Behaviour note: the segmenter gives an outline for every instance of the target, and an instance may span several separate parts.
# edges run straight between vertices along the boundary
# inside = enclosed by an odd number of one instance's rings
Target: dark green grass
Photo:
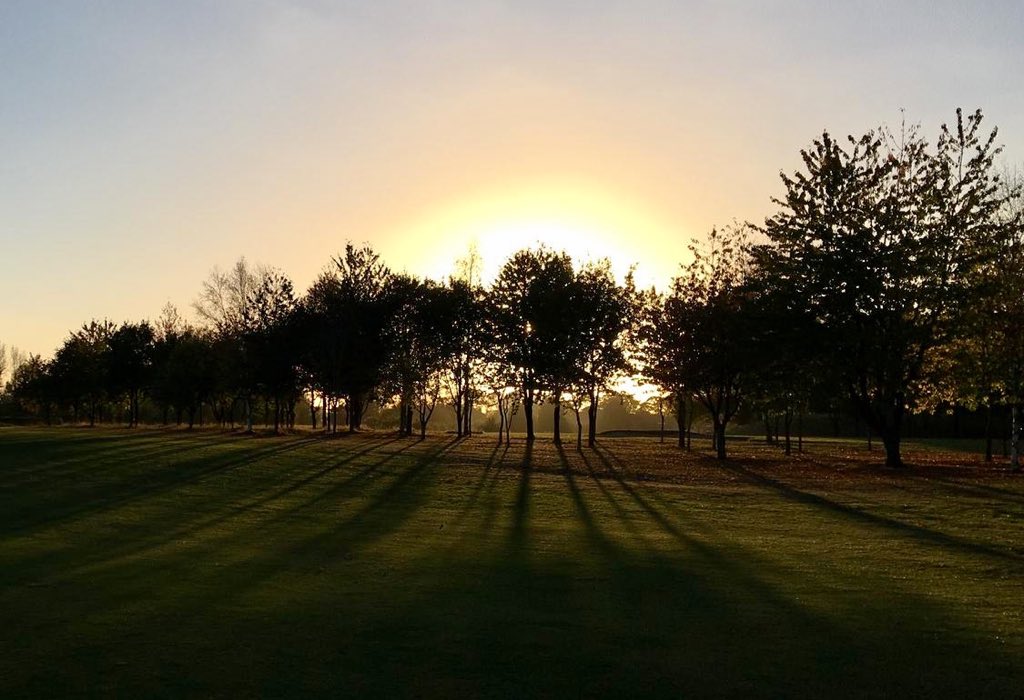
[[[249,437],[210,432],[0,429],[0,696],[495,696],[942,696],[1019,697],[1024,689],[1024,482],[993,470],[977,472],[934,462],[905,474],[889,474],[862,458],[823,451],[785,461],[776,450],[750,444],[725,465],[648,440],[606,440],[598,451],[557,450],[547,444],[494,448],[489,438],[398,440],[391,436]]]

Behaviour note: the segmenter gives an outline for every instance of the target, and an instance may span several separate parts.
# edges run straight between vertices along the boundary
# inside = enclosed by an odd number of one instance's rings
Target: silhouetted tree
[[[250,290],[248,299],[241,318],[241,336],[243,363],[243,389],[248,397],[257,392],[274,405],[274,431],[279,431],[282,424],[289,427],[293,426],[294,407],[300,390],[298,386],[298,346],[293,339],[296,305],[291,281],[280,272],[267,272],[257,286]]]
[[[574,282],[573,302],[570,347],[572,353],[569,384],[574,390],[573,406],[577,421],[577,442],[580,442],[580,395],[585,396],[588,406],[588,446],[594,447],[596,439],[598,409],[601,395],[615,378],[624,376],[633,369],[627,354],[633,340],[632,335],[640,309],[640,301],[630,273],[624,285],[617,285],[608,260],[582,266],[576,275]]]
[[[970,276],[968,303],[955,332],[929,354],[925,374],[928,408],[936,411],[942,404],[985,410],[985,460],[992,461],[992,415],[994,406],[1004,405],[1009,409],[1011,420],[1011,462],[1014,469],[1019,470],[1020,405],[1024,399],[1024,294],[1024,198],[1021,179],[1014,173],[1006,173],[1001,184],[1004,200],[997,216],[999,227],[995,235],[988,239],[991,248]]]
[[[466,279],[454,278],[447,283],[440,302],[441,311],[448,325],[446,331],[446,354],[447,372],[445,377],[448,399],[455,413],[457,436],[462,437],[471,435],[473,405],[476,394],[474,380],[481,369],[486,341],[484,334],[485,297],[483,288]]]
[[[745,228],[737,226],[711,232],[703,245],[691,244],[690,250],[694,258],[674,281],[672,289],[664,303],[660,322],[670,329],[671,357],[681,364],[668,375],[685,379],[685,385],[708,411],[712,422],[714,446],[719,459],[726,459],[725,428],[738,410],[743,394],[743,378],[750,365],[749,322],[751,308],[749,288],[745,285],[749,268]]]
[[[106,368],[111,395],[127,395],[129,406],[128,427],[137,427],[139,418],[140,393],[150,385],[153,365],[155,336],[153,327],[147,322],[137,323],[124,323],[109,335]]]
[[[390,361],[388,334],[392,321],[388,314],[394,299],[388,296],[391,273],[371,248],[348,244],[344,254],[335,258],[333,268],[322,274],[308,291],[302,306],[300,325],[305,342],[304,365],[325,395],[325,419],[340,397],[346,399],[349,431],[357,430],[361,425],[364,411],[381,383],[384,371]]]
[[[217,347],[218,342],[227,344],[213,331],[185,326],[162,337],[157,344],[159,360],[155,370],[155,383],[162,401],[176,410],[176,421],[180,424],[184,415],[189,429],[193,427],[205,401],[213,403],[218,390],[233,393],[233,389],[225,388],[226,368],[221,364],[222,356]],[[219,419],[222,423],[226,416],[220,415]]]
[[[554,429],[557,442],[561,407],[561,394],[571,380],[570,371],[573,365],[573,334],[568,322],[572,317],[574,271],[569,256],[542,247],[535,250],[522,250],[514,254],[504,265],[488,296],[488,331],[495,360],[513,369],[521,389],[528,440],[535,440],[533,408],[548,393],[554,404]]]
[[[657,293],[653,288],[640,294],[639,304],[636,354],[638,358],[642,378],[658,387],[670,402],[678,427],[678,448],[688,448],[686,429],[687,419],[689,370],[688,359],[689,347],[685,335],[685,316],[676,312],[678,305],[675,301],[668,303],[672,297]]]
[[[272,271],[261,265],[252,265],[242,256],[227,272],[215,266],[203,283],[200,295],[193,304],[193,308],[203,323],[222,332],[234,332],[240,327],[252,294]]]
[[[850,137],[847,150],[826,133],[802,154],[805,171],[781,178],[786,189],[779,213],[767,221],[764,230],[772,244],[762,249],[762,265],[792,286],[821,328],[823,361],[840,369],[842,383],[856,410],[885,444],[887,466],[901,467],[900,438],[905,411],[914,401],[926,355],[958,324],[970,271],[976,264],[980,241],[990,235],[1000,200],[992,167],[995,131],[982,139],[980,111],[964,119],[958,110],[956,128],[943,127],[934,155],[914,129],[905,129],[896,137],[873,131],[857,139]]]
[[[10,393],[23,409],[30,413],[42,414],[47,424],[51,423],[51,408],[56,398],[56,390],[52,363],[44,362],[39,355],[30,355],[14,367],[9,385]]]
[[[83,404],[87,408],[90,427],[95,425],[100,410],[107,397],[109,384],[108,364],[109,342],[115,328],[114,324],[108,320],[100,321],[93,320],[72,334],[57,351],[49,373],[52,381],[55,398],[60,402],[71,407],[76,421],[81,420]]]

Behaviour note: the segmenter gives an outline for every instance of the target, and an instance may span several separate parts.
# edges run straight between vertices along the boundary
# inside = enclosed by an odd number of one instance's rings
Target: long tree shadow
[[[633,521],[631,515],[611,492],[595,470],[585,450],[579,454],[589,476],[607,502],[613,507],[620,521],[636,541],[643,543],[645,547],[651,548],[643,534]]]
[[[905,476],[911,479],[918,480],[937,485],[953,493],[960,494],[967,494],[980,498],[992,498],[1016,505],[1024,505],[1024,493],[1000,488],[986,484],[965,481],[953,478],[931,474],[918,474],[909,471]]]
[[[602,527],[606,516],[592,506],[563,452],[559,451],[560,473],[586,545],[580,548],[565,541],[549,554],[550,542],[527,561],[521,554],[532,542],[529,527],[516,528],[532,485],[525,473],[510,496],[516,502],[510,538],[501,549],[483,560],[478,553],[450,553],[441,576],[427,592],[372,622],[374,644],[362,654],[389,695],[413,695],[431,684],[428,669],[404,656],[396,659],[386,652],[389,640],[432,647],[431,667],[447,669],[449,676],[473,680],[471,694],[496,696],[627,695],[677,696],[705,692],[749,694],[768,678],[794,692],[824,693],[821,687],[808,688],[788,679],[764,645],[738,644],[729,658],[721,658],[732,638],[756,632],[789,643],[787,662],[810,668],[837,648],[851,651],[856,669],[862,651],[843,630],[778,591],[754,571],[772,568],[765,561],[734,560],[682,532],[623,479],[622,492],[656,525],[669,531],[686,546],[681,552],[636,552],[618,544]],[[545,499],[557,498],[552,475],[543,475],[535,486]],[[449,644],[433,645],[423,632],[442,626]],[[735,677],[708,675],[706,669],[726,661]],[[629,511],[605,488],[605,498],[613,502],[616,518],[624,518]],[[591,577],[594,554],[604,576]],[[614,653],[606,646],[613,638],[625,648]],[[775,622],[778,615],[787,621],[783,632]],[[814,640],[831,640],[825,649]],[[443,695],[459,690],[443,686]]]
[[[73,580],[86,574],[104,588],[105,606],[90,612],[100,619],[116,607],[140,605],[150,594],[152,577],[167,568],[180,568],[197,559],[207,561],[214,557],[221,559],[214,567],[192,572],[188,594],[177,601],[191,609],[214,611],[232,602],[276,576],[302,568],[320,568],[345,564],[364,547],[396,530],[412,515],[427,496],[427,488],[421,488],[425,471],[457,443],[452,439],[424,451],[405,468],[394,472],[393,480],[353,511],[339,513],[343,517],[327,523],[318,532],[302,534],[297,540],[290,536],[294,521],[288,517],[262,518],[241,528],[234,528],[220,538],[208,538],[195,547],[167,552],[158,558],[135,560],[113,556],[109,566],[66,569],[59,574],[60,579]],[[237,543],[255,539],[265,544],[257,549],[238,548]],[[216,553],[237,550],[241,556],[225,559]],[[231,587],[224,585],[224,581],[233,581]]]
[[[149,462],[173,455],[176,459],[181,455],[211,447],[211,442],[184,439],[168,440],[156,435],[131,433],[126,435],[113,434],[88,440],[89,445],[104,447],[85,451],[77,451],[71,448],[67,457],[47,457],[46,444],[61,443],[67,438],[45,440],[31,444],[26,466],[0,470],[0,481],[5,489],[20,489],[36,483],[52,484],[70,476],[81,475],[83,466],[89,466],[88,476],[93,481],[109,474],[116,474],[128,463]],[[73,438],[72,444],[79,442]]]
[[[6,522],[4,528],[7,535],[23,535],[40,529],[57,525],[65,525],[74,520],[116,510],[129,504],[154,497],[215,475],[246,467],[255,461],[280,456],[310,444],[315,439],[305,438],[280,444],[271,444],[237,452],[213,454],[206,458],[162,465],[157,471],[142,469],[127,475],[127,479],[116,483],[103,483],[96,485],[95,493],[83,497],[81,493],[66,494],[70,502],[60,503],[49,502],[43,508],[21,509],[13,514],[12,522]]]
[[[344,549],[344,556],[353,556],[354,551],[366,546],[397,529],[412,516],[429,494],[425,482],[431,466],[435,466],[439,458],[454,448],[460,442],[454,437],[429,448],[414,457],[408,467],[397,471],[390,481],[353,511],[349,512],[341,511],[344,516],[316,535],[308,537],[289,548],[285,558],[302,558],[320,556]],[[330,489],[331,498],[319,496],[308,503],[332,500],[345,488]],[[268,527],[287,522],[289,513],[281,513],[269,523]],[[272,558],[279,558],[282,553],[276,552]]]
[[[524,455],[521,468],[521,475],[518,487],[514,510],[512,526],[510,531],[509,544],[510,553],[517,558],[523,557],[525,553],[526,535],[529,516],[530,500],[530,482],[533,470],[533,441],[526,441],[524,449]]]
[[[837,502],[816,494],[806,492],[777,480],[755,472],[735,463],[723,462],[722,468],[744,478],[747,482],[773,491],[792,501],[819,508],[831,513],[849,518],[874,526],[883,528],[918,541],[969,554],[980,555],[1024,565],[1024,555],[999,549],[921,526],[901,521]]]
[[[497,466],[499,451],[503,456],[509,448],[498,442],[493,447],[476,480],[465,502],[451,522],[452,527],[458,527],[478,505],[481,498],[494,484],[497,477]]]
[[[94,589],[97,610],[77,607],[85,621],[55,615],[46,631],[61,641],[48,651],[48,663],[89,663],[108,677],[131,676],[136,684],[116,688],[130,695],[332,695],[406,697],[614,697],[761,696],[868,697],[959,695],[982,684],[942,641],[898,629],[879,643],[832,611],[813,610],[771,583],[800,577],[767,559],[694,537],[647,497],[658,488],[634,485],[612,453],[602,455],[611,478],[593,480],[614,507],[604,508],[594,488],[563,465],[560,475],[535,473],[528,445],[518,483],[506,482],[500,492],[508,509],[508,539],[464,541],[461,549],[442,553],[427,545],[400,562],[402,576],[374,573],[434,533],[418,514],[429,499],[444,498],[437,477],[450,442],[400,456],[402,464],[376,479],[355,482],[356,502],[344,491],[314,502],[329,506],[302,520],[261,513],[208,550],[179,552],[77,577],[65,595],[76,599]],[[680,546],[669,551],[637,553],[610,534],[630,512],[641,516],[635,524],[668,533]],[[532,551],[546,527],[559,534],[564,521],[551,522],[563,503],[572,503],[583,538],[550,537]],[[900,614],[915,624],[937,611],[921,609]],[[879,646],[892,642],[892,664],[878,663]],[[160,589],[154,583],[169,576],[185,577],[183,584]],[[982,689],[990,697],[1015,687],[1006,682]],[[607,578],[584,576],[597,566],[608,570]],[[1006,665],[997,647],[990,653],[993,664]],[[324,485],[317,479],[301,488],[302,494]],[[396,535],[371,551],[368,544]],[[233,474],[230,483],[244,481],[245,474]],[[881,617],[882,602],[869,612]]]
[[[253,496],[236,506],[215,504],[208,509],[221,512],[208,514],[205,508],[197,518],[185,518],[179,509],[172,508],[161,518],[153,514],[147,514],[148,527],[141,537],[124,538],[116,544],[99,549],[84,558],[78,558],[73,567],[61,566],[61,575],[91,570],[162,547],[169,542],[186,540],[205,531],[215,531],[221,526],[233,521],[244,520],[246,515],[265,506],[271,506],[301,489],[308,488],[346,465],[380,450],[399,439],[397,437],[373,442],[361,449],[350,452],[340,458],[326,454],[327,466],[303,477],[283,488],[266,493],[265,486],[276,484],[286,475],[273,470],[261,479],[247,479],[244,486]],[[47,571],[50,560],[60,560],[63,555],[59,552],[52,552],[35,559],[23,558],[19,560],[19,569],[26,572]],[[350,483],[397,455],[391,452],[380,460],[369,465],[345,482]],[[244,524],[230,530],[236,536],[247,529]],[[236,500],[245,495],[237,493]],[[293,467],[292,472],[300,470]]]

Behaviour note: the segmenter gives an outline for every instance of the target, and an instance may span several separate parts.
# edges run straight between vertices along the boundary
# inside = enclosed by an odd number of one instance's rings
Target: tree
[[[688,345],[684,340],[684,329],[680,324],[686,319],[683,315],[676,313],[677,303],[668,304],[669,298],[652,289],[640,293],[638,300],[639,307],[636,351],[642,378],[658,387],[666,399],[670,399],[678,427],[678,448],[688,449],[686,426],[688,426],[687,409],[690,395],[688,391]]]
[[[222,332],[236,330],[241,325],[253,292],[272,271],[261,265],[253,266],[242,256],[229,271],[224,271],[215,266],[203,283],[200,295],[193,303],[193,307],[202,322]]]
[[[10,393],[23,409],[31,413],[42,413],[48,425],[51,419],[51,407],[54,401],[55,389],[53,374],[53,364],[49,362],[44,362],[39,355],[29,355],[14,368],[9,386]]]
[[[395,295],[389,296],[391,273],[372,249],[367,246],[360,248],[348,243],[344,254],[333,259],[333,268],[321,274],[311,287],[303,301],[299,321],[303,347],[301,363],[325,396],[324,417],[328,417],[329,407],[336,407],[339,399],[344,398],[348,411],[348,427],[351,432],[360,428],[364,411],[384,378],[384,372],[390,361],[389,333]],[[323,426],[327,429],[330,424],[326,419]]]
[[[673,282],[672,290],[666,299],[663,310],[666,326],[675,332],[673,357],[682,364],[673,374],[686,378],[686,385],[708,412],[713,425],[713,442],[718,459],[727,458],[725,434],[728,424],[739,408],[743,396],[744,376],[750,365],[749,326],[751,311],[750,293],[746,285],[750,264],[747,248],[747,229],[740,225],[721,230],[713,229],[703,244],[692,243],[690,249],[693,259]]]
[[[385,330],[388,362],[383,369],[380,398],[398,396],[399,436],[412,435],[417,390],[431,373],[437,363],[433,361],[440,338],[433,331],[433,301],[435,284],[431,282],[422,282],[408,275],[400,274],[391,276],[386,292],[388,324]]]
[[[995,130],[983,139],[980,110],[965,119],[958,109],[956,128],[943,126],[934,154],[914,129],[904,128],[897,137],[884,130],[872,131],[859,138],[849,137],[846,150],[827,133],[802,152],[804,171],[781,176],[786,191],[777,214],[766,221],[763,230],[771,243],[758,249],[759,263],[790,286],[821,333],[821,360],[839,369],[839,381],[858,413],[884,441],[887,466],[902,467],[900,452],[901,429],[906,411],[914,403],[927,354],[956,328],[964,309],[967,282],[987,239],[993,233],[994,216],[1001,202],[991,162],[1000,149],[994,147]]]
[[[274,404],[274,429],[277,433],[283,423],[291,427],[293,423],[294,407],[298,393],[298,355],[293,336],[296,307],[292,282],[280,272],[266,272],[259,285],[251,289],[241,317],[240,332],[244,365],[242,386],[248,401],[254,393],[260,393]]]
[[[139,417],[140,394],[151,383],[154,354],[155,333],[153,328],[147,321],[135,324],[125,323],[116,329],[109,337],[106,369],[109,380],[109,387],[112,395],[127,395],[129,403],[129,427],[138,427]]]
[[[57,351],[49,372],[54,398],[58,401],[71,406],[75,421],[81,420],[83,404],[87,407],[90,427],[95,424],[100,410],[108,395],[109,379],[109,341],[115,330],[114,324],[108,320],[100,321],[93,320],[72,334]]]
[[[1024,399],[1024,307],[1024,196],[1020,177],[1015,173],[1006,173],[1001,179],[1003,201],[997,217],[999,225],[996,235],[989,239],[992,246],[970,277],[969,303],[956,334],[952,335],[929,355],[925,380],[931,396],[929,407],[934,409],[942,402],[986,411],[985,460],[992,461],[992,409],[1001,404],[1008,408],[1011,416],[1011,462],[1014,469],[1019,471],[1020,407]]]
[[[455,412],[457,437],[469,437],[472,433],[472,421],[473,405],[476,398],[475,379],[480,372],[483,359],[485,342],[484,335],[485,296],[483,288],[475,278],[474,265],[467,261],[465,276],[451,278],[445,288],[442,305],[446,322],[447,370],[445,378],[448,399]]]
[[[535,440],[533,407],[546,395],[550,395],[554,404],[555,441],[559,441],[559,428],[562,392],[570,383],[573,364],[574,334],[569,321],[572,317],[574,273],[569,255],[542,247],[535,250],[522,250],[514,254],[503,266],[488,296],[488,332],[492,340],[491,347],[494,360],[513,369],[521,390],[528,441]]]
[[[488,361],[483,364],[481,374],[483,383],[489,390],[498,414],[498,444],[502,444],[503,432],[505,444],[510,444],[511,423],[522,401],[520,377],[516,369],[500,361]]]
[[[764,423],[766,442],[770,444],[779,442],[779,422],[783,427],[785,454],[791,454],[791,430],[794,417],[801,425],[803,414],[807,408],[816,385],[829,385],[832,381],[831,373],[815,359],[813,351],[821,342],[816,327],[805,312],[802,300],[792,294],[792,287],[763,267],[753,266],[747,280],[749,310],[747,321],[749,366],[746,373],[746,404],[760,414]],[[802,451],[802,430],[799,444]]]
[[[224,342],[214,331],[184,325],[158,340],[156,354],[159,359],[154,370],[154,387],[164,407],[174,407],[179,425],[184,414],[189,429],[193,428],[198,413],[201,417],[203,403],[212,401],[224,379],[226,372],[221,363],[222,356],[218,349],[218,343]]]
[[[583,396],[588,403],[588,446],[595,447],[598,409],[602,392],[606,390],[613,379],[624,375],[632,369],[627,353],[632,343],[632,337],[639,308],[639,298],[633,285],[632,274],[628,276],[624,285],[616,284],[608,259],[582,266],[576,275],[574,286],[571,330],[572,336],[573,366],[569,371],[578,431],[577,442],[580,442],[582,428],[579,415]]]

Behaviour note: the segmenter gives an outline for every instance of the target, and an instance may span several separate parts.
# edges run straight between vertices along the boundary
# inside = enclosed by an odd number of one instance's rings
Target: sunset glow
[[[400,258],[407,256],[409,268],[436,278],[443,278],[452,272],[454,260],[474,246],[483,260],[483,280],[492,280],[504,262],[518,249],[542,245],[568,253],[579,262],[608,259],[620,279],[635,265],[638,284],[660,284],[674,275],[680,261],[664,259],[657,251],[674,246],[681,254],[692,233],[673,230],[668,224],[656,218],[643,204],[618,197],[612,192],[571,183],[543,182],[530,187],[512,188],[506,192],[485,193],[430,212],[399,234],[401,240],[409,242],[408,252],[402,251]]]
[[[618,275],[637,263],[637,282],[665,287],[687,257],[687,243],[733,220],[757,222],[769,214],[780,191],[779,172],[799,166],[798,151],[825,128],[841,135],[905,117],[931,135],[957,105],[985,107],[1012,164],[1024,150],[1024,98],[1005,81],[1021,60],[1019,9],[1011,5],[969,15],[941,3],[924,14],[904,5],[881,12],[864,4],[764,3],[675,3],[655,1],[634,4],[404,3],[357,7],[335,3],[85,4],[54,11],[44,3],[0,7],[3,109],[0,113],[0,240],[0,342],[48,357],[70,330],[93,318],[150,319],[169,301],[187,316],[211,268],[231,266],[239,257],[280,269],[303,291],[349,242],[370,244],[394,269],[443,279],[474,242],[491,277],[512,250],[542,243],[580,260],[609,257]],[[958,52],[940,49],[950,32],[957,37]]]

